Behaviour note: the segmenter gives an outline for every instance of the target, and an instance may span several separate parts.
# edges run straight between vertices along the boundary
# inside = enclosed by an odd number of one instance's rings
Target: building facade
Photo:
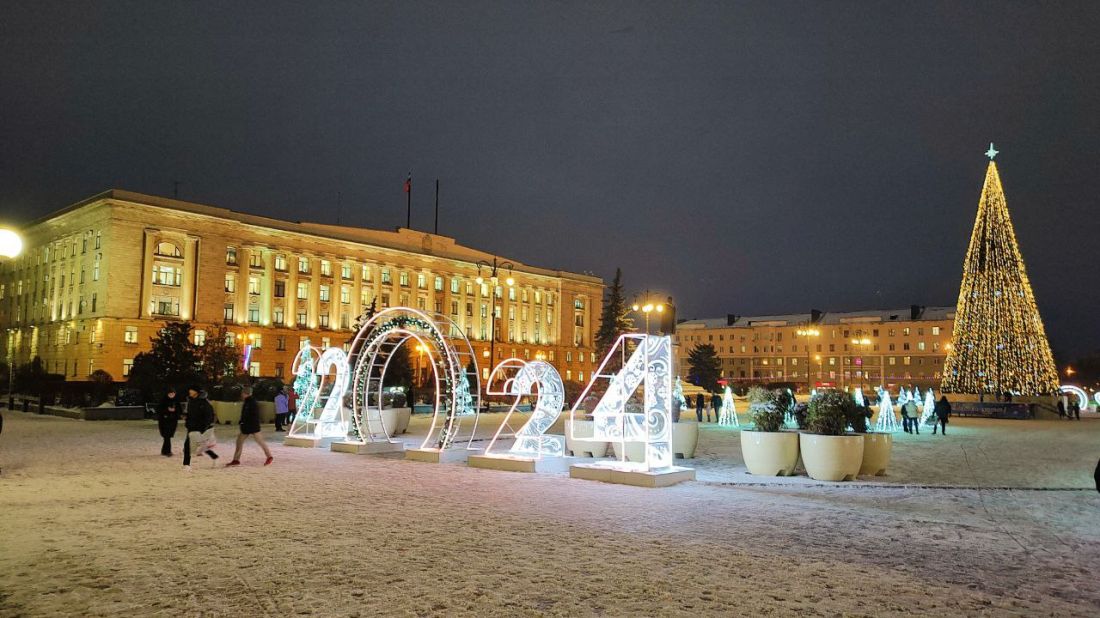
[[[698,344],[712,344],[721,360],[722,376],[731,385],[793,383],[801,393],[814,388],[837,388],[862,387],[869,391],[879,385],[896,391],[898,385],[939,389],[946,356],[951,344],[955,311],[953,307],[912,307],[900,310],[878,310],[832,313],[816,311],[800,314],[747,317],[732,315],[719,319],[688,320],[677,325],[675,340],[678,367],[685,376],[688,371],[688,353]]]
[[[168,320],[191,320],[197,344],[225,328],[241,348],[250,345],[249,374],[289,379],[293,358],[307,337],[313,345],[342,346],[351,338],[356,320],[374,300],[377,307],[408,306],[441,313],[453,320],[453,336],[467,335],[475,349],[481,373],[487,377],[493,311],[496,315],[496,360],[514,357],[546,360],[558,367],[564,380],[588,380],[595,365],[593,342],[601,309],[603,281],[596,277],[529,266],[514,260],[492,290],[487,270],[476,265],[495,256],[458,244],[451,238],[402,228],[394,231],[283,221],[209,206],[112,189],[33,222],[23,230],[25,248],[21,257],[0,265],[0,326],[5,334],[5,356],[20,365],[40,356],[47,371],[82,380],[98,368],[124,380],[137,353],[150,350],[150,340]]]

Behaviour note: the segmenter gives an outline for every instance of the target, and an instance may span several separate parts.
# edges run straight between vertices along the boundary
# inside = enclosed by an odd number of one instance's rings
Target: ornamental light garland
[[[990,159],[969,246],[964,263],[951,347],[945,362],[942,387],[944,393],[999,394],[1009,392],[1033,396],[1054,394],[1059,388],[1057,372],[1044,328],[1016,239],[997,168],[992,159],[997,153],[991,143],[988,155]]]

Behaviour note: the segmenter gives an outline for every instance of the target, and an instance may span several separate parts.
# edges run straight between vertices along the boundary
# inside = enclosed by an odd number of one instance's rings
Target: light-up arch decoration
[[[636,334],[626,334],[619,337],[570,411],[570,431],[575,431],[578,409],[598,380],[608,380],[607,389],[593,411],[593,439],[620,443],[621,458],[616,464],[627,469],[660,470],[672,467],[673,457],[671,446],[672,432],[671,412],[672,406],[671,337]],[[643,442],[645,446],[645,462],[634,462],[629,466],[625,460],[625,442]],[[640,413],[627,411],[627,407],[632,395],[640,387],[644,387],[644,404]],[[618,357],[623,368],[613,374],[609,374],[609,366]]]
[[[529,362],[518,358],[509,358],[498,364],[491,373],[486,386],[486,395],[513,396],[514,401],[485,449],[485,455],[493,455],[493,447],[505,428],[523,397],[537,395],[530,418],[514,435],[515,441],[508,454],[535,458],[564,456],[564,437],[555,435],[544,435],[560,415],[564,406],[564,385],[557,370],[547,362],[539,360]]]
[[[454,444],[459,434],[461,416],[473,414],[474,418],[467,448],[476,431],[481,389],[472,347],[460,328],[446,316],[406,307],[394,307],[381,310],[361,327],[351,344],[353,408],[352,421],[353,429],[359,439],[365,442],[390,441],[381,412],[383,401],[383,383],[394,352],[403,345],[413,342],[424,345],[432,371],[435,393],[431,424],[420,448],[446,449]],[[467,367],[474,367],[472,372],[467,372]]]
[[[1074,385],[1062,385],[1060,388],[1060,392],[1067,394],[1071,394],[1076,396],[1081,409],[1083,410],[1087,410],[1089,405],[1089,399],[1087,394],[1082,388]],[[1100,403],[1100,399],[1096,400]]]

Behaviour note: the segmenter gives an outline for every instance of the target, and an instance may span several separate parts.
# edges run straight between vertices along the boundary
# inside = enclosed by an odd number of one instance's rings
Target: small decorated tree
[[[884,389],[880,397],[879,412],[877,420],[873,431],[885,433],[893,433],[898,431],[900,427],[895,415],[889,392]]]
[[[725,386],[722,399],[722,407],[719,420],[719,425],[736,427],[740,427],[732,392],[730,386]]]

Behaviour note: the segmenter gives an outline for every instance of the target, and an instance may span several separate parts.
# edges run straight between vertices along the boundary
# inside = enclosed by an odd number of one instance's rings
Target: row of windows
[[[677,340],[682,340],[686,342],[702,342],[704,339],[709,342],[726,340],[724,332],[719,334],[695,335],[687,335],[677,336]],[[845,339],[852,337],[861,338],[868,333],[862,329],[854,330],[846,329],[840,330],[831,328],[831,338],[837,338],[839,333]],[[775,332],[761,333],[753,332],[751,341],[765,340],[778,342],[783,340],[783,332]],[[925,336],[925,327],[905,327],[899,330],[903,336],[910,336],[915,332],[917,336]],[[932,336],[939,336],[941,332],[941,326],[933,326],[929,328]],[[887,331],[888,338],[897,336],[897,329],[892,328]],[[870,336],[877,338],[880,334],[880,329],[870,329]],[[739,335],[740,341],[745,343],[747,335]],[[735,335],[731,334],[729,340],[734,342]],[[803,335],[802,338],[812,338],[812,335]],[[800,335],[794,334],[793,338],[797,339]]]
[[[901,351],[909,351],[913,349],[920,351],[940,351],[941,343],[932,341],[930,345],[923,341],[919,341],[914,344],[905,341],[901,345]],[[879,343],[868,346],[850,346],[844,343],[841,347],[841,351],[846,352],[854,351],[860,353],[869,351],[876,352],[880,351]],[[748,345],[732,346],[720,346],[715,346],[715,351],[720,354],[729,353],[749,353]],[[784,353],[783,345],[759,346],[753,345],[751,352],[755,354],[762,353]],[[805,353],[810,352],[810,345],[804,345],[800,348],[796,343],[791,348],[790,352],[794,353],[801,352]],[[896,343],[889,343],[886,351],[897,351]],[[836,344],[827,344],[828,352],[837,352]],[[825,351],[822,344],[816,344],[814,351],[819,353]]]

